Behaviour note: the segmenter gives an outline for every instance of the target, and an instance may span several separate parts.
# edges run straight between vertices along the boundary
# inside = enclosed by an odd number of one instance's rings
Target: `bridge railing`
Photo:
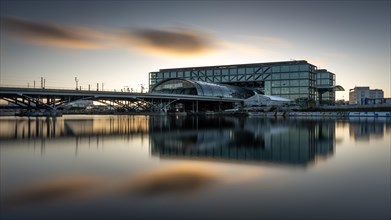
[[[38,89],[51,89],[66,90],[85,91],[100,91],[113,92],[140,93],[148,93],[148,90],[144,90],[144,92],[141,92],[137,90],[129,91],[127,89],[121,88],[118,89],[114,88],[106,88],[97,90],[96,87],[90,87],[90,89],[87,88],[89,87],[80,87],[77,89],[74,87],[68,87],[60,86],[62,87],[56,86],[47,86],[43,87],[35,85],[37,86],[34,87],[33,85],[17,84],[2,84],[4,83],[0,84],[0,89],[1,87],[10,88],[19,88]]]

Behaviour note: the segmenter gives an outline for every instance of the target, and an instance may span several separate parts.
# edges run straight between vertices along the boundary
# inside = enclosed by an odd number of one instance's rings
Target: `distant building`
[[[371,104],[380,104],[384,103],[384,94],[383,90],[379,89],[372,89],[371,91],[370,87],[355,87],[355,88],[349,90],[349,104],[356,104],[360,105]]]

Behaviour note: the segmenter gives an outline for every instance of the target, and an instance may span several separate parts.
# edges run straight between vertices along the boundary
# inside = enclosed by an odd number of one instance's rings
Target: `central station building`
[[[292,61],[258,63],[227,65],[176,68],[166,69],[160,69],[158,72],[149,72],[149,84],[150,92],[185,94],[242,98],[248,98],[256,94],[258,94],[269,97],[281,97],[297,103],[304,103],[311,106],[318,104],[335,104],[335,91],[344,91],[342,87],[335,84],[336,79],[335,74],[324,69],[320,69],[304,60],[294,60]]]

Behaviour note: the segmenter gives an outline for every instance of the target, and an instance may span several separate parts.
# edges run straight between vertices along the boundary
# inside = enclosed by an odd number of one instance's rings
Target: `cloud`
[[[11,16],[1,16],[2,27],[7,32],[25,42],[42,45],[66,48],[88,49],[101,48],[105,46],[104,41],[103,43],[104,36],[103,34],[88,28],[64,26],[45,22],[39,22]]]
[[[123,49],[124,46],[154,55],[187,56],[193,56],[207,53],[215,49],[214,42],[208,33],[197,30],[185,28],[158,29],[146,28],[124,29],[112,29],[108,32],[105,32],[85,27],[61,25],[47,22],[37,21],[11,16],[1,16],[2,30],[13,36],[17,39],[27,43],[55,47],[77,49],[88,49],[111,48],[118,47]]]
[[[190,56],[203,54],[212,51],[214,48],[213,42],[207,33],[199,31],[182,28],[164,29],[153,29],[140,28],[136,29],[133,29],[122,34],[122,40],[128,44],[132,47],[148,53],[157,54],[173,55],[180,56]]]

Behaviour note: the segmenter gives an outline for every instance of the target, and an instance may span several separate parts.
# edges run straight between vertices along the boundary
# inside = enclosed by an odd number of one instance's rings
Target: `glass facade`
[[[160,82],[171,78],[180,78],[197,81],[197,82],[214,83],[232,85],[249,88],[254,90],[261,94],[284,97],[294,101],[297,99],[312,101],[316,101],[317,67],[303,60],[299,61],[292,61],[280,62],[245,64],[235,65],[215,66],[195,67],[171,69],[162,69],[157,72],[151,72],[149,75],[150,88],[152,88]]]
[[[325,69],[320,69],[316,71],[316,75],[317,93],[317,100],[318,100],[320,104],[334,104],[335,102],[335,93],[336,79],[335,74],[330,72]]]

